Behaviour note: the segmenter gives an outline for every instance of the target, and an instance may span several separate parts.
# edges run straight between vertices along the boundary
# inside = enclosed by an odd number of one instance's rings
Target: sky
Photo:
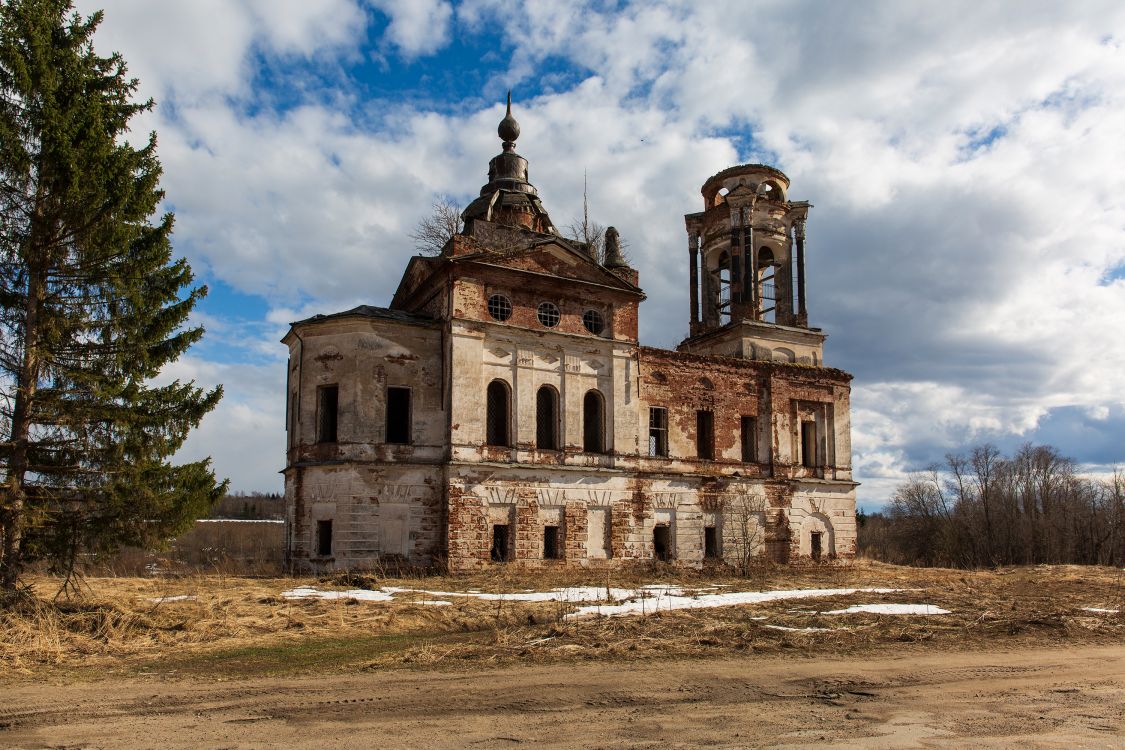
[[[641,307],[641,342],[671,348],[687,334],[687,254],[683,215],[703,209],[699,188],[707,177],[733,164],[763,161],[789,174],[791,199],[811,201],[807,246],[809,317],[828,334],[825,362],[853,373],[853,462],[861,507],[876,509],[909,474],[972,445],[989,441],[1008,451],[1025,442],[1052,444],[1094,473],[1125,461],[1125,5],[1116,0],[1066,2],[806,2],[516,2],[512,0],[78,0],[80,12],[106,11],[95,41],[98,52],[120,51],[156,108],[135,120],[136,138],[157,131],[167,208],[176,214],[174,245],[211,291],[193,316],[208,335],[164,375],[225,386],[225,398],[183,446],[179,459],[208,457],[236,491],[280,491],[283,484],[285,347],[278,343],[292,321],[361,304],[386,305],[415,246],[409,235],[439,196],[466,206],[485,181],[508,88],[523,132],[517,146],[556,225],[579,217],[585,179],[592,220],[619,228],[649,299]]]

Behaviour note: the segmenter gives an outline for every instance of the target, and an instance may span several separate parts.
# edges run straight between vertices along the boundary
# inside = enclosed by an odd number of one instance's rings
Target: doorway
[[[492,561],[497,562],[506,562],[509,560],[510,540],[510,527],[506,524],[497,524],[493,526],[492,544],[490,556]]]
[[[656,525],[653,530],[653,540],[654,556],[656,560],[667,562],[671,560],[671,545],[670,526],[666,525]]]

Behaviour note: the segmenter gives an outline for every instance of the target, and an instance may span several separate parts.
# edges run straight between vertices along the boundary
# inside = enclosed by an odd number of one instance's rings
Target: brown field
[[[43,747],[68,736],[69,747],[147,747],[145,741],[98,743],[108,728],[156,721],[168,733],[161,745],[191,747],[182,716],[162,703],[107,696],[181,695],[184,707],[205,693],[240,720],[204,742],[205,746],[268,746],[249,726],[284,693],[314,690],[320,702],[347,707],[350,694],[394,695],[417,690],[417,703],[374,718],[375,696],[355,709],[370,721],[349,728],[345,709],[327,711],[359,748],[375,722],[384,738],[392,718],[405,722],[389,746],[462,746],[453,735],[411,734],[408,727],[441,720],[444,699],[428,686],[446,684],[452,696],[474,684],[505,706],[493,712],[511,719],[511,737],[553,746],[693,746],[718,729],[704,721],[693,736],[684,725],[664,738],[645,733],[648,744],[628,742],[597,722],[661,716],[672,698],[687,721],[739,701],[744,712],[777,711],[775,742],[727,731],[720,746],[815,743],[816,736],[785,734],[816,710],[862,709],[874,677],[845,680],[838,675],[882,668],[903,691],[915,663],[932,663],[931,702],[964,689],[965,711],[987,690],[1007,691],[1011,710],[1027,711],[1030,689],[1055,702],[1050,727],[1066,729],[1056,746],[1040,736],[1027,747],[1114,747],[1125,727],[1125,615],[1085,611],[1085,607],[1125,611],[1125,574],[1117,569],[1054,565],[978,572],[905,568],[863,561],[831,566],[762,569],[749,579],[657,570],[647,575],[526,573],[503,567],[478,576],[385,578],[346,576],[323,580],[192,575],[170,578],[87,578],[81,599],[50,604],[56,582],[42,577],[34,582],[41,601],[0,615],[0,683],[10,703],[0,710],[0,746]],[[626,587],[650,583],[673,583],[689,589],[719,583],[734,591],[876,587],[906,589],[895,593],[864,593],[613,618],[563,619],[575,604],[447,597],[453,606],[430,606],[435,594],[400,594],[394,602],[283,599],[281,592],[301,584],[333,589],[389,587],[499,593],[573,585]],[[546,711],[547,695],[556,690],[563,705],[600,681],[609,694],[638,679],[643,674],[654,682],[624,704],[582,702],[595,740],[573,743],[541,721],[520,723],[521,710]],[[854,604],[925,603],[952,611],[947,615],[821,614]],[[74,734],[70,712],[40,705],[63,694],[91,704],[87,734]],[[728,695],[713,689],[724,680],[758,673],[776,678]],[[1084,658],[1087,687],[1075,688],[1061,675]],[[498,740],[491,722],[479,726],[481,747],[519,743]],[[1071,719],[1084,713],[1101,718],[1073,736]],[[1028,728],[1000,708],[991,709],[1011,719],[1003,738]],[[885,725],[865,725],[869,737],[895,733]],[[1011,659],[1040,665],[1010,671]],[[900,691],[905,707],[924,698]],[[806,675],[796,688],[784,675]],[[974,676],[972,664],[990,665]],[[853,736],[828,733],[841,743]],[[235,680],[241,689],[219,688]],[[542,731],[519,734],[532,724]],[[1086,746],[1073,737],[1098,740]]]

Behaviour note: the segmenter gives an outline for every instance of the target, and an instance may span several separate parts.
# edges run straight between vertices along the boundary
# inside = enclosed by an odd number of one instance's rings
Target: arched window
[[[558,450],[559,446],[558,434],[559,412],[559,398],[558,393],[552,386],[544,385],[537,390],[536,407],[536,447],[541,450]]]
[[[494,380],[487,386],[486,427],[486,445],[510,447],[510,406],[511,400],[509,385],[501,380]]]
[[[776,283],[777,279],[777,266],[773,252],[769,247],[762,246],[759,250],[758,260],[759,294],[761,317],[764,321],[772,323],[776,322],[778,292]]]
[[[716,281],[715,287],[718,293],[717,307],[720,320],[722,324],[728,323],[731,318],[731,257],[725,250],[719,257],[714,273]]]
[[[583,450],[588,453],[605,453],[605,437],[604,400],[602,394],[596,390],[590,390],[585,395],[583,405]]]

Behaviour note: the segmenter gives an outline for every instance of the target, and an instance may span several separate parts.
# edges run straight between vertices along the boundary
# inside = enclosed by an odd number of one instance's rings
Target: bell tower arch
[[[789,199],[789,178],[778,169],[760,163],[734,166],[711,177],[701,186],[704,210],[684,216],[688,236],[690,300],[690,335],[678,348],[689,352],[761,359],[791,358],[809,364],[821,364],[824,335],[817,328],[809,328],[805,290],[805,225],[811,204]]]

